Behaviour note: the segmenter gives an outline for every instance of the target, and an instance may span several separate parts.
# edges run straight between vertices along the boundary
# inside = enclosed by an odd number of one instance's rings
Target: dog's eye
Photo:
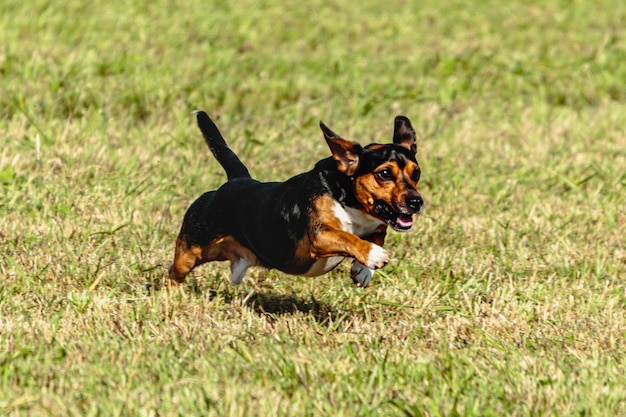
[[[386,168],[379,171],[378,170],[377,175],[381,180],[385,181],[388,181],[393,179],[393,176],[391,170]]]
[[[418,182],[420,178],[421,174],[421,172],[419,169],[415,169],[417,170],[414,170],[411,176],[411,181],[416,182]]]

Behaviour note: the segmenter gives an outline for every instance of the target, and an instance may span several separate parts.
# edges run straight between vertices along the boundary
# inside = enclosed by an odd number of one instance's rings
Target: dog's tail
[[[214,122],[209,117],[206,112],[200,110],[195,112],[198,125],[209,148],[217,160],[227,173],[228,180],[236,178],[251,178],[248,170],[235,153],[229,148]]]

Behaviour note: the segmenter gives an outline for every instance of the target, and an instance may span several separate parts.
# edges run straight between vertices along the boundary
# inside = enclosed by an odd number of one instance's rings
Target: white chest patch
[[[376,218],[357,209],[341,205],[339,202],[335,202],[334,213],[336,217],[340,220],[342,226],[342,230],[356,235],[362,237],[372,234],[380,225],[384,224],[384,222]]]

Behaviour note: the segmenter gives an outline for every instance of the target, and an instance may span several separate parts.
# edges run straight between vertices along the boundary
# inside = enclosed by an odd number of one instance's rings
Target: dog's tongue
[[[403,228],[410,228],[412,225],[412,215],[400,214],[397,219],[396,223],[398,227]]]

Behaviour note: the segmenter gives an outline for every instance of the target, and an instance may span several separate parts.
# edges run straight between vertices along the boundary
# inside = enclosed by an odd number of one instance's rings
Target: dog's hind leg
[[[237,285],[241,284],[249,267],[259,265],[259,261],[253,252],[233,239],[223,246],[223,253],[227,259],[231,261],[231,275],[230,280],[232,284]]]
[[[257,257],[248,249],[230,236],[216,238],[207,245],[203,246],[189,245],[182,240],[178,240],[176,246],[175,259],[169,270],[169,276],[171,281],[177,283],[183,283],[187,274],[195,267],[208,262],[229,260],[231,263],[231,274],[230,281],[235,285],[241,284],[247,270],[251,266],[258,265]]]
[[[181,284],[185,281],[185,278],[193,268],[202,264],[213,261],[222,261],[228,259],[223,252],[223,243],[225,239],[221,238],[217,238],[204,246],[187,243],[184,239],[178,238],[176,242],[174,262],[170,265],[169,272],[170,282]]]
[[[248,268],[254,265],[254,263],[251,263],[246,257],[242,257],[238,259],[231,261],[231,275],[230,280],[232,284],[236,285],[240,285],[242,282]]]
[[[179,240],[176,243],[174,262],[169,266],[169,275],[170,281],[180,284],[182,284],[185,280],[186,275],[197,265],[201,262],[203,249],[198,246],[189,247],[183,242]]]

